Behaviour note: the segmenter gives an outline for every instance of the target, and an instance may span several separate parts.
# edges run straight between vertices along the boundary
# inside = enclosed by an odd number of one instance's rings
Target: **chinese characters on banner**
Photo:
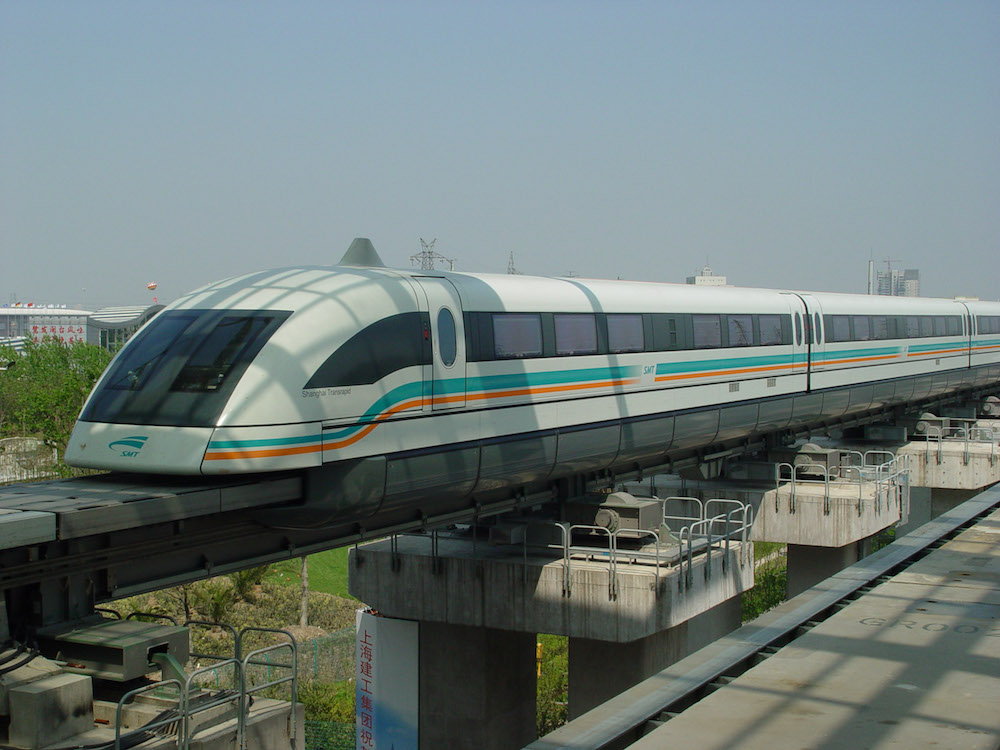
[[[418,750],[418,626],[416,622],[378,616],[367,610],[359,610],[356,617],[356,750]]]
[[[35,321],[30,328],[30,337],[34,342],[39,343],[46,338],[55,339],[67,344],[86,341],[84,325],[52,324],[48,323],[42,324]]]

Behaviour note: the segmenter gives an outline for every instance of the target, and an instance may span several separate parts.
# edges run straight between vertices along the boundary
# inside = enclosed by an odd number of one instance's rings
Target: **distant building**
[[[23,339],[38,342],[47,337],[56,339],[66,343],[82,342],[87,340],[87,320],[91,313],[83,310],[69,309],[65,306],[24,304],[17,303],[0,307],[0,339]]]
[[[696,275],[687,277],[685,282],[690,285],[709,286],[723,286],[727,285],[727,277],[714,274],[711,268],[708,265],[696,270]]]
[[[919,269],[890,269],[879,271],[875,274],[874,294],[886,296],[918,297],[920,292]]]
[[[109,307],[96,312],[68,308],[64,305],[7,304],[0,307],[0,345],[9,345],[20,351],[28,340],[38,343],[47,338],[54,339],[67,344],[85,342],[99,345],[110,350],[116,350],[140,327],[162,309],[163,305],[128,307]]]
[[[87,321],[88,327],[88,342],[109,350],[116,351],[141,327],[165,306],[160,304],[149,306],[107,307],[90,315]]]

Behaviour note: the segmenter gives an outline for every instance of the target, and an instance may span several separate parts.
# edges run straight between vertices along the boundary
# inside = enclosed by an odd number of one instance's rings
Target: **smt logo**
[[[109,443],[108,447],[112,450],[117,450],[124,447],[121,453],[121,457],[131,458],[137,456],[139,452],[143,447],[148,439],[148,436],[129,436],[113,442]]]

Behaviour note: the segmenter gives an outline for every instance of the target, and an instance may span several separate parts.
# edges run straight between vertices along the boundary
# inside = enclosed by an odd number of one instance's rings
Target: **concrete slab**
[[[678,568],[631,562],[625,552],[614,567],[598,553],[593,560],[573,559],[567,566],[561,558],[522,553],[522,547],[489,547],[481,541],[474,545],[469,539],[441,537],[438,544],[438,558],[433,557],[430,538],[401,536],[394,556],[390,540],[371,543],[350,552],[350,593],[390,617],[532,633],[547,633],[626,643],[673,627],[740,594],[754,584],[750,545],[731,543],[729,552],[716,548],[709,559],[698,555],[683,580]]]
[[[948,439],[940,442],[924,441],[908,443],[898,449],[897,455],[910,455],[910,483],[914,486],[947,489],[978,490],[1000,481],[1000,447],[996,443],[974,442]]]
[[[56,514],[33,511],[24,511],[0,508],[0,536],[4,548],[11,548],[39,544],[56,540]]]
[[[832,482],[828,485],[798,482],[794,484],[788,483],[764,493],[753,527],[752,539],[756,541],[778,542],[806,546],[840,548],[870,537],[896,523],[900,518],[900,496],[892,492],[878,492],[875,483]]]

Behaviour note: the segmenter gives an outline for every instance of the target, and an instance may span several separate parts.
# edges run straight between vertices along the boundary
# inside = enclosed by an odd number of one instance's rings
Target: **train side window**
[[[539,357],[543,355],[541,317],[538,313],[504,313],[492,315],[495,358],[500,359]]]
[[[560,356],[594,354],[598,352],[596,318],[593,314],[555,314],[554,318],[556,355]]]
[[[802,321],[800,313],[795,313],[794,318],[794,325],[795,341],[796,345],[802,345]]]
[[[933,318],[930,316],[919,316],[919,329],[921,337],[931,337],[934,335]]]
[[[890,338],[889,329],[889,319],[885,316],[872,316],[871,321],[871,338],[877,340],[884,340]]]
[[[722,344],[722,332],[721,317],[717,315],[709,315],[697,314],[692,316],[694,349],[720,348]]]
[[[752,346],[754,342],[753,337],[753,321],[751,315],[727,315],[728,324],[729,346],[733,347]]]
[[[844,315],[834,315],[828,317],[826,329],[827,329],[827,338],[828,342],[845,342],[851,340],[850,329],[850,320],[848,316]]]
[[[947,335],[947,325],[945,316],[935,316],[933,320],[934,334],[936,336],[943,336]]]
[[[759,315],[759,327],[760,343],[762,346],[775,345],[779,345],[783,343],[781,315]]]
[[[373,384],[387,375],[407,367],[432,364],[432,358],[427,334],[429,322],[426,313],[411,312],[394,315],[375,322],[357,333],[335,351],[318,369],[305,385],[304,389]]]
[[[822,328],[821,321],[821,317],[818,312],[814,314],[814,327],[815,343],[822,344],[823,340]]]
[[[608,348],[610,353],[619,353],[640,352],[644,350],[644,338],[642,316],[638,314],[609,314],[607,318],[608,338]]]
[[[447,308],[443,308],[439,311],[437,323],[437,329],[439,350],[442,361],[445,367],[450,367],[454,364],[457,354],[457,344],[455,320],[451,312]]]
[[[853,316],[853,327],[854,329],[853,340],[860,341],[866,341],[871,339],[870,322],[868,316]]]
[[[961,335],[962,329],[961,317],[957,316],[949,316],[944,319],[945,325],[945,329],[944,334],[950,336]]]
[[[905,321],[906,329],[906,338],[918,338],[920,335],[920,331],[919,318],[916,316],[906,316]]]
[[[658,351],[662,351],[675,350],[680,348],[679,337],[679,322],[676,316],[661,314],[654,314],[652,319],[653,331],[653,350]]]

